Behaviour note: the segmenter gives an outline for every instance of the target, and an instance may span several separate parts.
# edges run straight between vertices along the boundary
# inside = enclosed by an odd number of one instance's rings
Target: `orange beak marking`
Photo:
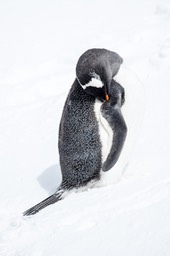
[[[109,97],[107,93],[106,95],[105,98],[106,96],[106,101],[110,100],[109,99]]]

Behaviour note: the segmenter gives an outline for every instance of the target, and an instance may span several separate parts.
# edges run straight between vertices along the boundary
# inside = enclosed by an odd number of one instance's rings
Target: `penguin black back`
[[[98,124],[95,116],[94,109],[95,98],[89,94],[85,93],[76,79],[74,82],[66,101],[64,108],[63,113],[61,120],[59,132],[59,148],[60,162],[63,180],[63,185],[65,189],[76,188],[87,185],[88,182],[90,181],[99,179],[99,172],[101,168],[101,147],[98,128]]]
[[[64,193],[70,190],[75,188],[77,189],[81,187],[86,186],[89,182],[93,182],[97,181],[100,177],[100,172],[102,163],[101,158],[101,144],[99,136],[99,130],[97,120],[95,116],[94,108],[95,100],[94,96],[87,94],[80,85],[76,78],[67,97],[63,111],[59,129],[59,138],[58,142],[60,161],[61,170],[62,176],[62,182],[58,189],[57,189],[56,193],[29,209],[23,213],[25,216],[32,215],[36,213],[47,206],[56,202],[64,198]]]

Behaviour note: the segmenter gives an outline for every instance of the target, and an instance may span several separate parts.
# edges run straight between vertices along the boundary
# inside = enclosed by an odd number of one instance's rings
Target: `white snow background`
[[[1,0],[0,7],[0,256],[65,256],[69,255],[80,256],[104,255],[111,256],[170,256],[170,250],[170,102],[170,0],[108,0],[102,1],[88,0],[84,1],[52,0],[47,1],[33,0],[28,1],[14,0]],[[61,180],[57,146],[58,136],[58,128],[64,102],[75,77],[75,65],[80,55],[86,50],[95,47],[100,47],[118,52],[124,59],[128,67],[135,71],[145,87],[145,114],[139,140],[135,150],[119,183],[108,186],[89,190],[85,192],[73,194],[62,201],[48,207],[36,215],[29,217],[22,217],[22,212],[40,201],[55,191]]]

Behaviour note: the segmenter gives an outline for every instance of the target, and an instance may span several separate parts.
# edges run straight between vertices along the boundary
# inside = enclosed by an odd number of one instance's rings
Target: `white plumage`
[[[137,141],[137,140],[144,111],[144,93],[142,84],[139,81],[134,73],[122,65],[118,73],[114,78],[120,85],[124,87],[125,91],[125,102],[122,108],[122,113],[124,117],[128,130],[128,131],[124,146],[117,162],[112,168],[112,169],[106,172],[101,171],[101,177],[100,181],[95,184],[95,186],[102,186],[110,184],[117,182],[120,178],[123,170],[127,164],[133,152],[134,147]],[[113,132],[107,121],[102,117],[100,109],[102,102],[96,100],[95,107],[95,113],[99,124],[99,128],[100,136],[102,147],[102,162],[105,161],[110,151],[112,143]]]

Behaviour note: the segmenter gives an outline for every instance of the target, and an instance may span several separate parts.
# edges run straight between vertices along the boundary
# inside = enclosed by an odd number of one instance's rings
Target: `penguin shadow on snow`
[[[55,192],[59,186],[61,182],[62,177],[61,176],[60,166],[58,162],[57,164],[51,166],[44,170],[43,172],[37,179],[41,187],[46,190],[49,195]]]

